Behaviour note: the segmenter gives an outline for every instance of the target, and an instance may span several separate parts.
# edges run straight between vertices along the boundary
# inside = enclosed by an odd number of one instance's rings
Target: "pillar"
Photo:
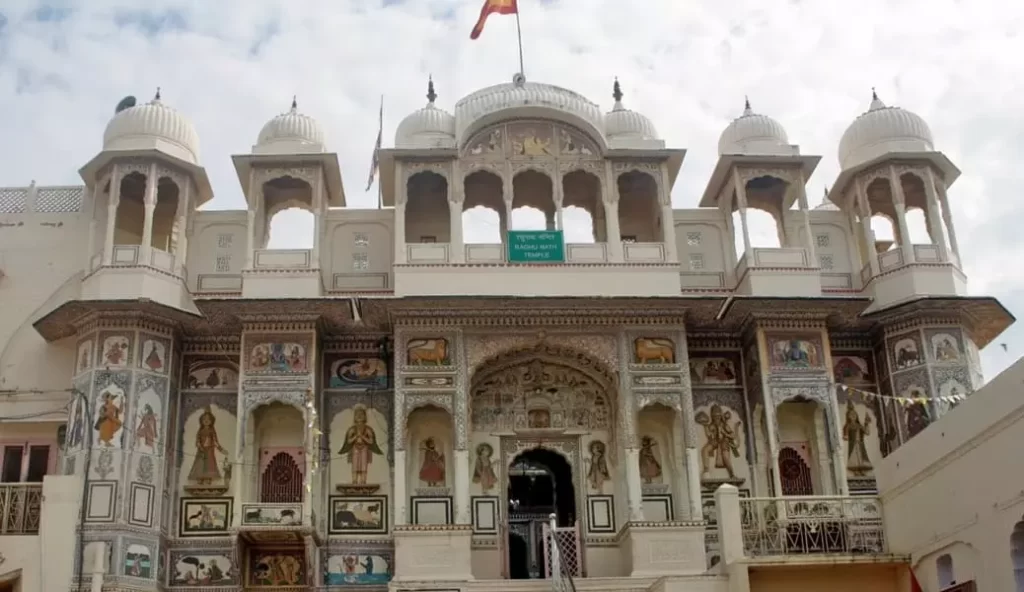
[[[733,180],[735,191],[735,197],[736,201],[735,208],[730,208],[730,216],[732,211],[738,210],[740,214],[742,235],[744,247],[744,255],[746,258],[746,264],[749,268],[755,264],[754,254],[751,242],[747,217],[747,202],[745,192],[745,186],[739,174],[738,170],[733,170]]]
[[[860,179],[855,180],[855,193],[854,206],[860,214],[860,218],[864,239],[866,243],[867,257],[871,272],[871,277],[877,277],[880,273],[880,265],[875,245],[875,236],[871,226],[871,221],[872,213],[868,204],[865,190]]]
[[[805,238],[805,247],[807,251],[811,267],[818,267],[818,259],[816,253],[816,246],[810,223],[808,202],[806,192],[806,181],[801,171],[800,176],[800,183],[797,189],[799,205],[801,212],[803,231]]]
[[[894,166],[889,166],[889,177],[892,190],[893,203],[897,219],[900,247],[903,254],[904,266],[915,262],[913,247],[906,218],[906,213],[905,198],[899,177]]]
[[[471,512],[469,500],[470,496],[470,477],[469,473],[470,459],[468,450],[456,448],[454,452],[454,460],[455,464],[454,477],[454,491],[455,523],[460,525],[471,524]]]
[[[86,275],[92,271],[92,260],[94,253],[97,225],[96,217],[99,205],[99,199],[102,194],[103,181],[100,179],[95,182],[92,193],[92,202],[87,243],[87,248],[85,249],[85,263],[84,268]]]
[[[940,202],[942,215],[945,226],[949,236],[950,247],[956,256],[958,267],[960,263],[960,253],[954,225],[953,224],[946,191],[935,178],[929,169],[929,179],[932,183],[932,187],[937,194]]]
[[[154,214],[157,201],[157,168],[155,162],[149,166],[149,171],[146,178],[146,188],[144,198],[144,208],[145,214],[143,232],[139,254],[139,259],[138,263],[142,265],[152,265],[152,241]]]
[[[619,425],[623,432],[621,439],[624,451],[623,460],[627,489],[628,522],[640,522],[644,520],[642,501],[642,482],[639,469],[639,449],[636,431],[637,425],[637,416],[633,393],[629,380],[628,363],[631,358],[631,345],[629,335],[623,331],[618,338],[618,348],[620,359],[618,411],[620,418]]]
[[[317,170],[315,180],[313,184],[313,200],[312,198],[314,221],[314,229],[313,246],[311,260],[311,265],[313,269],[320,269],[321,251],[321,246],[323,238],[323,234],[325,211],[323,189],[323,178],[322,171]]]
[[[681,368],[680,376],[680,384],[682,388],[680,405],[682,412],[681,422],[683,431],[684,457],[686,486],[677,488],[680,496],[686,490],[688,499],[687,514],[690,520],[703,520],[703,509],[701,503],[701,468],[696,431],[697,422],[695,418],[688,352],[688,343],[686,330],[683,326],[676,336],[676,359]]]
[[[406,475],[407,471],[406,454],[403,443],[401,449],[397,448],[399,447],[397,438],[395,442],[394,460],[393,483],[394,513],[394,525],[398,526],[408,524]]]
[[[620,197],[618,184],[611,163],[607,161],[604,187],[602,193],[602,198],[605,210],[605,217],[609,262],[620,263],[624,262],[624,255],[621,234],[619,215],[619,205]]]
[[[768,463],[774,496],[782,496],[781,478],[779,473],[778,464],[779,446],[777,421],[775,411],[775,405],[772,400],[770,388],[762,376],[762,399],[765,409],[765,425],[769,448],[768,452],[769,456]],[[766,348],[758,348],[762,351],[766,351]]]
[[[941,261],[951,261],[949,249],[946,239],[946,235],[943,229],[945,220],[943,219],[944,211],[940,212],[940,204],[937,190],[936,189],[934,175],[931,169],[927,167],[925,179],[923,179],[927,200],[928,210],[928,220],[929,232],[932,237],[932,239],[939,248]],[[946,224],[947,229],[950,226]]]
[[[110,180],[111,187],[108,205],[108,212],[106,224],[106,229],[102,259],[102,265],[111,265],[113,258],[113,252],[118,209],[120,198],[121,175],[119,170],[119,166],[116,164],[112,166],[111,181]]]
[[[626,449],[624,457],[627,485],[627,496],[629,515],[629,521],[634,522],[642,522],[644,518],[642,502],[642,486],[639,468],[639,450],[635,445]]]
[[[450,263],[465,263],[466,258],[463,230],[463,220],[464,186],[457,180],[460,175],[457,163],[453,163],[452,179],[448,183],[448,202],[450,222]]]
[[[470,501],[470,492],[469,415],[468,411],[469,381],[465,339],[460,330],[449,343],[454,345],[454,363],[459,370],[454,380],[453,405],[453,442],[455,469],[454,474],[454,493],[455,523],[462,525],[472,524]]]
[[[563,214],[564,192],[564,183],[560,173],[555,168],[556,176],[553,180],[553,198],[555,210],[555,229],[564,231],[564,218]]]
[[[671,190],[667,166],[663,163],[660,167],[660,182],[658,183],[660,190],[659,200],[661,207],[662,233],[666,251],[666,261],[670,263],[678,263],[678,248],[676,239],[674,219],[674,213],[671,200]]]
[[[180,210],[178,217],[177,236],[176,241],[174,270],[177,274],[182,275],[187,259],[188,226],[189,214],[191,207],[191,196],[192,184],[189,179],[186,183],[181,193]]]

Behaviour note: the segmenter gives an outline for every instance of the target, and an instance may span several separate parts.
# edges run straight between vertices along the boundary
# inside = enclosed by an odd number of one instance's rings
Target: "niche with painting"
[[[655,403],[645,407],[638,412],[637,427],[639,450],[638,464],[641,479],[642,497],[645,520],[659,522],[673,520],[677,509],[674,505],[680,498],[679,485],[685,484],[684,460],[682,450],[682,423],[677,411],[664,405]]]
[[[333,412],[329,425],[331,447],[330,474],[333,481],[333,487],[339,494],[349,496],[363,496],[389,492],[391,482],[391,468],[388,446],[390,431],[388,420],[389,410],[382,405],[375,404],[380,398],[360,396],[341,396],[335,398],[331,405]]]
[[[739,486],[745,483],[749,478],[750,467],[747,460],[746,447],[746,424],[743,412],[742,395],[738,393],[732,394],[697,393],[694,400],[701,478],[702,483],[714,487],[726,483]]]
[[[214,497],[221,496],[228,492],[232,481],[234,469],[234,457],[236,449],[235,416],[227,407],[229,397],[209,397],[189,396],[183,402],[181,445],[183,456],[179,481],[187,494],[199,497]]]
[[[452,436],[454,432],[452,419],[447,410],[432,405],[418,408],[409,413],[407,420],[406,465],[406,482],[414,485],[412,489],[414,496],[412,508],[416,524],[447,524],[450,520],[450,507],[451,483],[454,469],[451,465],[453,453]]]

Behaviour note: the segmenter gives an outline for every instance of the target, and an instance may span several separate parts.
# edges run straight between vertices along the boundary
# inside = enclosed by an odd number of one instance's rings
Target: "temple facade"
[[[696,209],[674,209],[670,197],[686,151],[667,147],[649,118],[627,108],[617,81],[610,112],[570,90],[517,78],[464,96],[447,113],[430,83],[427,104],[401,121],[392,147],[379,152],[382,209],[347,208],[339,164],[316,120],[293,107],[265,124],[249,154],[231,156],[248,208],[236,211],[202,210],[213,197],[191,122],[160,99],[121,101],[95,157],[80,169],[83,185],[0,188],[0,380],[3,522],[0,571],[21,590],[335,590],[666,590],[906,590],[910,550],[890,548],[874,472],[877,463],[983,384],[978,353],[1014,320],[993,298],[968,296],[948,200],[959,171],[936,147],[923,119],[875,98],[844,134],[838,150],[842,171],[820,205],[811,208],[805,187],[820,157],[802,154],[778,122],[747,107],[721,134],[718,162]],[[291,207],[312,213],[312,249],[269,249],[270,219]],[[498,230],[494,243],[467,240],[465,213],[490,209]],[[754,244],[749,220],[756,210],[772,217],[779,239],[771,247]],[[567,240],[567,220],[590,219],[586,240]],[[908,215],[923,218],[927,237],[912,241]],[[512,222],[520,207],[536,214],[530,228]],[[879,219],[892,229],[892,238],[876,236]]]

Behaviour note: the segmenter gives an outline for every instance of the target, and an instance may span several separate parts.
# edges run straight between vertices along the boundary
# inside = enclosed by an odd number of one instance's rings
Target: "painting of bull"
[[[432,338],[428,339],[414,339],[409,341],[407,345],[407,366],[447,366],[451,364],[447,340],[443,338]]]
[[[675,357],[674,342],[666,338],[646,338],[642,337],[635,340],[634,345],[634,363],[644,365],[655,363],[662,364],[675,364]]]

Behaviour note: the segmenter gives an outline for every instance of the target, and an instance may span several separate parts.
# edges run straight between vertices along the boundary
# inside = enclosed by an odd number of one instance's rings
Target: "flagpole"
[[[384,96],[382,93],[381,97],[379,115],[379,132],[378,139],[382,138],[383,124],[383,112]],[[383,205],[382,179],[378,172],[377,186],[378,188],[378,209],[382,209]],[[377,149],[379,150],[380,146],[379,143]],[[378,161],[379,163],[379,156]]]
[[[517,30],[518,46],[520,70],[520,74],[525,78],[522,37],[521,30],[520,15],[517,1],[516,6],[516,11],[515,13]]]

